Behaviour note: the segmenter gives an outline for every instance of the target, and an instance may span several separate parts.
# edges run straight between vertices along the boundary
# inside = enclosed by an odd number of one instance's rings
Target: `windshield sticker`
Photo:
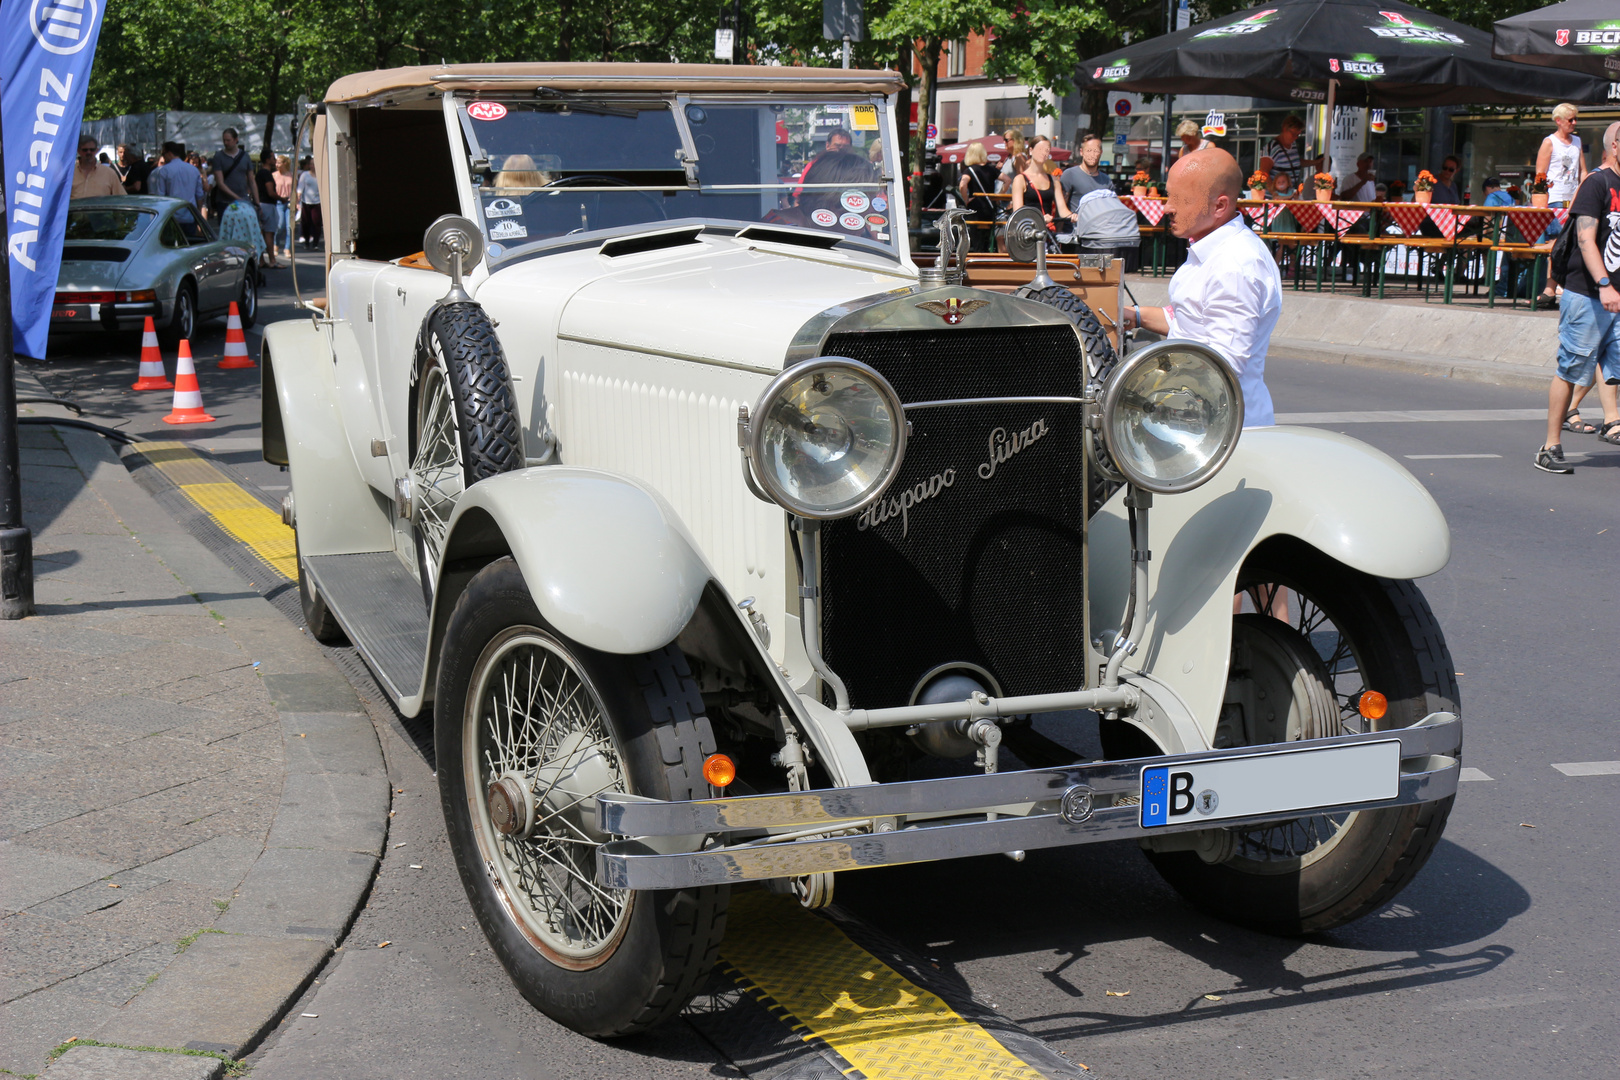
[[[497,258],[504,254],[504,246],[498,243],[492,243],[488,245],[488,252],[491,257]]]
[[[888,206],[887,198],[881,195],[871,197],[871,209],[879,213],[886,213]]]
[[[870,226],[881,229],[887,225],[887,218],[881,215],[868,215],[865,220]]]
[[[850,231],[859,231],[865,229],[865,222],[863,218],[860,214],[852,213],[843,215],[840,219],[839,222],[843,229]]]
[[[496,121],[505,118],[507,114],[507,108],[499,102],[483,101],[478,101],[470,104],[467,109],[468,116],[473,119],[483,121]]]
[[[523,215],[523,209],[520,203],[510,198],[497,198],[485,206],[485,218],[515,217]]]
[[[877,110],[874,105],[853,105],[851,113],[851,128],[856,131],[871,131],[875,132],[879,130],[879,124]]]
[[[823,208],[814,211],[810,216],[813,223],[821,228],[831,228],[837,224],[839,217],[830,210]]]
[[[866,194],[857,190],[850,190],[842,193],[839,201],[845,210],[854,213],[864,213],[870,205],[870,201]]]
[[[526,228],[513,221],[500,221],[489,229],[489,236],[493,239],[503,240],[524,238],[528,235]]]

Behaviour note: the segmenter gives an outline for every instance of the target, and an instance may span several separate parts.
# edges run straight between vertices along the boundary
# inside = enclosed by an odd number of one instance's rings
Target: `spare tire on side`
[[[1091,379],[1106,385],[1118,363],[1117,354],[1105,330],[1093,311],[1082,299],[1065,287],[1054,285],[1039,289],[1026,286],[1015,291],[1014,296],[1048,305],[1064,313],[1074,323],[1082,341]],[[1106,447],[1100,438],[1093,441],[1095,458],[1089,473],[1088,516],[1095,514],[1120,485],[1117,481],[1111,480],[1103,470],[1114,471]]]
[[[522,429],[510,373],[492,320],[481,306],[467,301],[437,305],[425,318],[417,340],[415,377],[410,399],[409,506],[424,597],[431,608],[451,516],[462,492],[476,482],[524,466]]]

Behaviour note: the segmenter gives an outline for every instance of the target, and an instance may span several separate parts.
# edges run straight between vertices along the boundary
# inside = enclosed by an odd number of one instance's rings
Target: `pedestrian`
[[[1099,133],[1087,130],[1077,133],[1079,163],[1063,171],[1060,181],[1067,204],[1076,221],[1075,231],[1079,252],[1099,253],[1124,259],[1124,272],[1134,272],[1139,268],[1141,238],[1135,211],[1116,197],[1111,181],[1099,172],[1103,143]]]
[[[270,268],[281,268],[275,254],[275,236],[277,228],[275,172],[275,155],[267,145],[261,152],[258,167],[254,174],[256,212],[263,235],[264,251],[261,255],[261,265]]]
[[[1175,152],[1177,159],[1195,151],[1214,147],[1214,143],[1204,138],[1199,124],[1191,119],[1183,119],[1176,127],[1174,131],[1175,136],[1181,141],[1182,147]]]
[[[139,155],[134,153],[127,143],[119,143],[116,148],[116,158],[112,166],[127,194],[146,194],[145,182],[152,168]]]
[[[321,246],[323,239],[321,198],[319,185],[313,170],[313,159],[307,155],[301,162],[300,171],[295,180],[295,192],[298,202],[301,243],[311,250]]]
[[[175,198],[189,203],[201,211],[206,201],[206,189],[201,175],[194,165],[183,158],[181,145],[170,140],[163,144],[160,165],[152,170],[147,179],[148,195]]]
[[[1293,199],[1294,191],[1294,186],[1289,173],[1285,170],[1278,169],[1272,172],[1268,180],[1268,198],[1281,201]]]
[[[1284,119],[1279,135],[1269,143],[1258,165],[1259,171],[1272,172],[1278,169],[1286,170],[1293,177],[1303,177],[1306,165],[1318,168],[1323,165],[1322,155],[1305,160],[1300,142],[1305,127],[1304,122],[1299,116],[1291,114]]]
[[[1460,169],[1460,161],[1457,157],[1448,155],[1443,161],[1437,172],[1431,195],[1431,203],[1445,205],[1459,205],[1462,201],[1455,181]]]
[[[87,134],[81,137],[78,147],[78,154],[71,180],[70,199],[125,195],[126,192],[115,171],[110,165],[99,162],[97,158],[98,142],[93,136]]]
[[[1561,431],[1580,415],[1569,407],[1576,389],[1593,383],[1600,367],[1605,381],[1598,391],[1606,420],[1595,432],[1605,441],[1620,446],[1620,415],[1615,388],[1620,382],[1620,263],[1620,121],[1609,126],[1602,139],[1602,167],[1589,173],[1579,186],[1569,208],[1569,223],[1575,230],[1576,249],[1571,253],[1559,306],[1559,342],[1556,373],[1549,387],[1547,437],[1535,456],[1534,467],[1550,473],[1571,474],[1575,468],[1565,458],[1561,442]]]
[[[277,254],[291,258],[291,203],[293,192],[293,176],[290,155],[279,155],[276,160],[275,188],[277,199],[277,230],[275,236],[275,246]]]
[[[971,252],[992,252],[997,208],[995,200],[989,197],[997,182],[998,171],[988,163],[988,154],[982,142],[976,141],[967,147],[964,159],[964,168],[957,186],[962,203],[970,212],[970,230]]]
[[[998,178],[998,190],[1002,193],[1010,193],[1014,178],[1028,165],[1025,159],[1026,143],[1022,130],[1009,129],[1003,133],[1006,156]]]
[[[210,206],[216,216],[222,217],[227,207],[234,201],[256,202],[252,163],[245,148],[240,147],[238,132],[233,128],[227,128],[221,133],[222,150],[215,154],[209,167],[213,182],[210,193]]]
[[[1172,234],[1189,242],[1188,258],[1171,279],[1168,306],[1125,308],[1125,328],[1144,326],[1153,333],[1203,342],[1219,351],[1233,367],[1242,390],[1246,428],[1274,424],[1273,402],[1264,381],[1265,356],[1281,310],[1281,278],[1271,254],[1262,240],[1246,226],[1238,208],[1244,179],[1235,159],[1225,150],[1213,148],[1185,155],[1171,167],[1164,219]]]
[[[1055,233],[1069,231],[1071,215],[1060,183],[1056,182],[1047,170],[1047,164],[1050,158],[1050,141],[1047,136],[1037,135],[1029,142],[1025,168],[1013,178],[1011,208],[1015,212],[1028,203],[1037,206],[1046,221],[1048,244],[1055,244]]]
[[[1534,172],[1536,176],[1545,176],[1548,186],[1548,206],[1554,208],[1568,207],[1580,183],[1588,176],[1581,139],[1576,133],[1578,110],[1574,104],[1562,103],[1553,109],[1554,132],[1544,138],[1538,150]],[[1561,228],[1555,218],[1537,239],[1536,243],[1543,243],[1557,236]],[[1556,289],[1550,283],[1539,298],[1544,304],[1556,300]]]

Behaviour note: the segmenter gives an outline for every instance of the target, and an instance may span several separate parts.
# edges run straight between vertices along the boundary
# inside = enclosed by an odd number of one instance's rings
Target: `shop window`
[[[939,106],[939,118],[938,122],[940,139],[941,144],[957,142],[959,138],[959,123],[961,102],[957,101],[940,101]]]
[[[985,102],[986,131],[1001,134],[1008,130],[1020,130],[1027,138],[1036,134],[1034,108],[1025,95],[1014,98],[992,99]]]

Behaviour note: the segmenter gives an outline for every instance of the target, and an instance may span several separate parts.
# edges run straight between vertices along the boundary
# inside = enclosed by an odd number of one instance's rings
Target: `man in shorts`
[[[1564,458],[1561,434],[1575,387],[1590,385],[1600,366],[1606,383],[1598,389],[1607,421],[1598,428],[1598,438],[1620,446],[1620,415],[1617,411],[1615,383],[1620,383],[1620,255],[1620,121],[1609,126],[1602,139],[1602,167],[1589,173],[1578,189],[1569,209],[1569,220],[1575,230],[1576,250],[1572,252],[1560,305],[1557,373],[1550,384],[1548,434],[1534,461],[1536,469],[1567,475],[1574,469]]]

